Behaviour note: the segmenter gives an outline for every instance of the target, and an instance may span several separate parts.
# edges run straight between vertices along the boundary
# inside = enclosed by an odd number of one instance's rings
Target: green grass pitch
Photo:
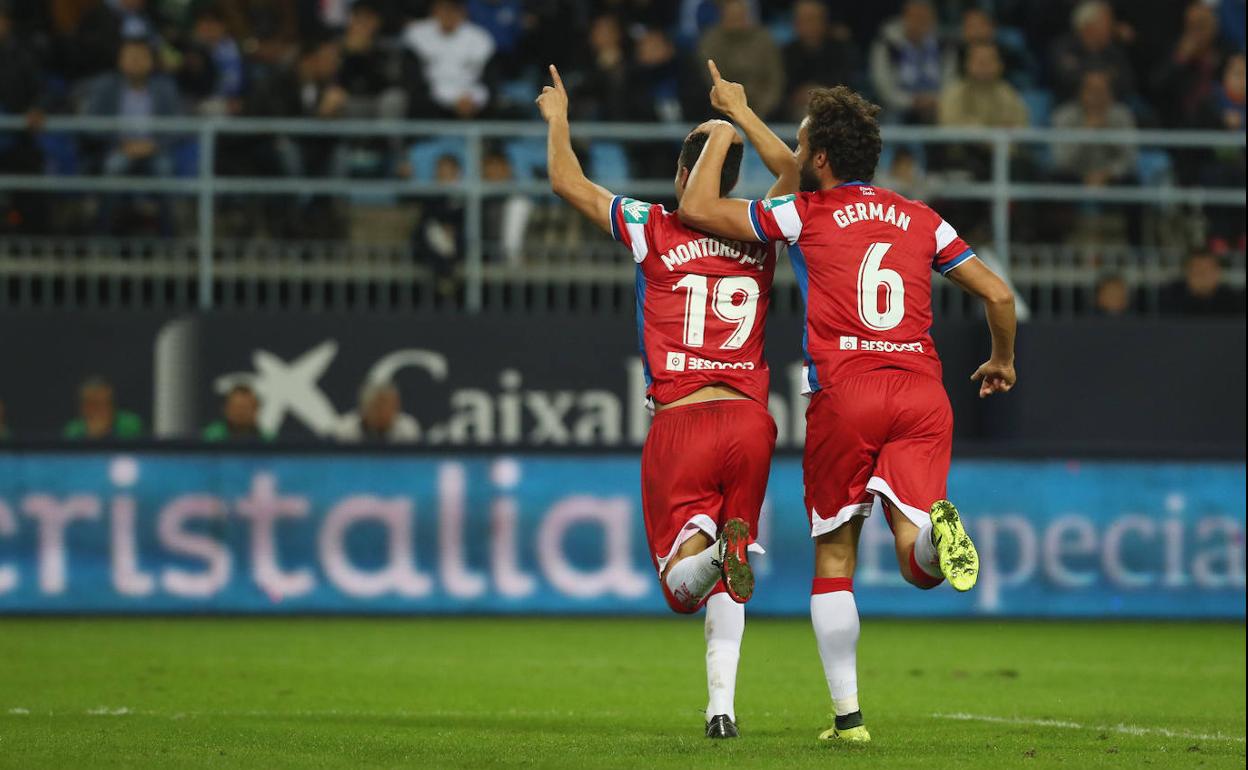
[[[731,743],[701,738],[704,678],[701,622],[673,619],[0,619],[0,767],[382,767],[773,768],[1236,767],[1245,766],[1245,632],[1243,624],[865,621],[860,649],[861,697],[874,742],[864,749],[821,745],[814,738],[826,725],[827,695],[809,625],[799,620],[751,620],[747,625],[736,706],[744,737]]]

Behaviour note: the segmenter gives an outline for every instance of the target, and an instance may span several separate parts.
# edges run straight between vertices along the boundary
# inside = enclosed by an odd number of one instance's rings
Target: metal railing
[[[482,214],[487,201],[504,195],[548,196],[548,184],[540,179],[494,182],[481,179],[487,141],[545,137],[545,125],[535,122],[494,122],[161,118],[143,124],[153,134],[193,137],[197,150],[197,174],[181,177],[51,175],[0,175],[0,191],[34,191],[48,193],[143,193],[190,197],[196,210],[193,279],[183,262],[189,253],[187,241],[170,241],[147,262],[124,257],[108,260],[106,242],[77,259],[61,258],[46,251],[56,238],[0,241],[0,278],[28,287],[41,275],[70,278],[83,272],[124,282],[128,274],[157,275],[161,269],[194,297],[196,307],[206,311],[224,303],[220,283],[245,276],[260,284],[291,274],[282,265],[295,265],[305,278],[343,286],[373,282],[418,283],[428,277],[402,253],[360,264],[355,245],[324,249],[325,259],[292,258],[289,264],[279,260],[228,258],[230,254],[258,253],[264,250],[217,239],[217,200],[222,196],[321,196],[433,198],[455,194],[464,200],[463,306],[472,313],[483,309],[488,284],[502,291],[512,282],[532,284],[535,271],[486,264]],[[991,174],[987,181],[945,181],[939,187],[940,200],[986,202],[991,212],[991,253],[1007,269],[1013,265],[1010,206],[1017,202],[1037,202],[1245,208],[1244,188],[1175,186],[1171,181],[1129,186],[1102,187],[1018,181],[1012,177],[1011,157],[1015,147],[1032,144],[1130,145],[1178,150],[1231,148],[1243,151],[1246,136],[1240,132],[1065,130],[886,127],[885,144],[975,144],[990,149]],[[453,138],[465,142],[463,177],[454,188],[434,181],[327,177],[236,177],[214,173],[219,140],[230,135],[365,138],[411,141]],[[680,141],[689,129],[679,125],[577,123],[572,132],[577,140]],[[49,117],[44,131],[105,135],[133,129],[123,118]],[[632,197],[670,198],[671,179],[618,179],[599,180]],[[577,270],[580,279],[624,286],[632,279],[628,268],[598,264]],[[766,187],[756,180],[744,182],[736,194],[758,196]],[[23,129],[21,117],[0,117],[0,132]],[[552,264],[551,277],[568,279],[566,267]],[[781,136],[795,136],[795,125],[779,126]],[[160,260],[161,252],[181,254],[179,259]]]

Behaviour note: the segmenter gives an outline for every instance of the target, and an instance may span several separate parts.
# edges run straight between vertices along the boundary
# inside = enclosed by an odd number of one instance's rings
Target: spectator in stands
[[[992,43],[975,43],[968,51],[965,75],[942,88],[939,103],[939,124],[946,126],[1009,128],[1020,128],[1028,125],[1027,107],[1014,87],[1004,79],[998,47]],[[934,146],[931,153],[933,169],[954,173],[974,179],[987,179],[991,172],[991,149],[983,144],[960,143]],[[945,216],[953,216],[958,211],[952,211]],[[962,214],[970,220],[973,214]]]
[[[257,84],[265,82],[288,67],[301,48],[298,6],[301,0],[216,0],[232,37],[239,42],[245,53],[245,66],[244,83],[249,93]],[[315,39],[319,33],[306,35],[304,39]],[[218,160],[223,157],[219,151]]]
[[[401,398],[397,386],[390,382],[367,383],[361,391],[358,411],[347,415],[337,429],[336,436],[339,441],[347,443],[408,443],[418,441],[420,437],[419,425],[411,415],[402,412]]]
[[[889,21],[883,26],[872,45],[870,56],[870,71],[872,84],[890,120],[907,123],[935,123],[937,116],[938,96],[942,81],[942,51],[937,35],[935,12],[929,0],[907,0],[900,16]]]
[[[1202,106],[1216,90],[1225,57],[1220,45],[1216,13],[1210,6],[1202,2],[1193,2],[1186,10],[1183,30],[1171,54],[1163,61],[1154,74],[1153,80],[1156,110],[1166,127],[1187,127],[1193,125]]]
[[[412,238],[413,253],[418,260],[425,263],[431,269],[436,297],[444,301],[453,301],[461,287],[460,265],[465,246],[464,233],[464,201],[461,195],[450,194],[422,199],[421,216]],[[453,155],[443,155],[436,161],[435,180],[449,190],[457,189],[462,181],[462,167]]]
[[[245,384],[238,384],[231,388],[224,398],[221,418],[206,426],[202,434],[202,439],[207,442],[234,442],[267,441],[273,440],[273,435],[261,429],[258,422],[260,403],[258,396],[250,386]]]
[[[143,436],[143,426],[141,418],[137,414],[116,408],[114,389],[110,382],[99,376],[93,376],[86,379],[79,388],[79,417],[66,424],[63,433],[64,438],[74,440],[134,439]]]
[[[5,405],[4,401],[0,398],[0,441],[12,440],[12,434],[7,424],[6,419]]]
[[[0,132],[0,174],[40,174],[43,170],[43,155],[38,142],[38,133],[42,127],[44,117],[40,102],[42,76],[39,59],[33,47],[14,34],[9,0],[0,0],[0,116],[21,115],[25,117],[25,130]],[[46,197],[40,193],[0,192],[0,233],[12,230],[30,232],[45,232],[43,222],[46,211]]]
[[[1053,158],[1055,171],[1060,178],[1080,181],[1087,186],[1098,187],[1127,182],[1135,175],[1137,151],[1135,145],[1091,144],[1064,143],[1053,146]],[[1134,129],[1136,124],[1132,113],[1125,105],[1114,100],[1110,73],[1094,70],[1085,73],[1077,100],[1061,106],[1053,115],[1053,127],[1064,129],[1096,129],[1127,130]]]
[[[1227,57],[1223,67],[1221,79],[1206,95],[1205,99],[1196,111],[1193,121],[1193,127],[1237,131],[1244,131],[1246,126],[1245,113],[1245,55],[1242,51]]]
[[[121,116],[126,126],[106,149],[102,162],[104,173],[111,175],[152,175],[165,176],[172,173],[172,163],[168,153],[168,138],[151,133],[148,124],[152,118],[176,116],[180,111],[179,95],[173,81],[157,72],[154,51],[147,41],[142,39],[129,39],[124,42],[118,55],[117,71],[94,81],[85,99],[83,112],[87,115],[106,117]]]
[[[403,42],[415,58],[422,89],[412,96],[418,113],[428,111],[425,116],[455,117],[467,120],[479,116],[488,106],[490,94],[486,81],[486,71],[495,50],[495,44],[487,31],[467,20],[467,12],[462,0],[434,0],[429,17],[408,25],[403,34]]]
[[[241,109],[245,83],[245,62],[240,48],[229,32],[224,16],[215,5],[198,8],[193,21],[190,44],[184,54],[179,80],[184,93],[195,93],[201,98],[195,111],[209,115],[236,115]]]
[[[313,37],[303,43],[293,68],[285,67],[276,70],[268,77],[256,83],[249,93],[245,111],[249,116],[264,117],[300,117],[329,119],[341,116],[345,109],[349,93],[338,83],[342,64],[341,47],[337,41],[327,36]]]
[[[155,50],[161,45],[156,24],[149,11],[146,0],[109,0],[95,3],[81,17],[69,46],[74,74],[80,77],[87,77],[106,72],[114,67],[124,41],[137,40],[145,41]]]
[[[1094,291],[1094,314],[1103,318],[1117,318],[1126,315],[1130,309],[1131,300],[1130,293],[1126,280],[1121,274],[1111,273],[1102,276],[1098,279]]]
[[[1245,116],[1245,54],[1240,52],[1227,57],[1221,82],[1207,98],[1197,113],[1195,127],[1243,133],[1246,125]],[[1179,166],[1180,178],[1184,182],[1219,187],[1243,188],[1245,184],[1245,153],[1242,147],[1221,147],[1214,150],[1204,150],[1180,156],[1188,163]],[[1205,211],[1209,221],[1209,236],[1212,243],[1236,248],[1242,252],[1245,247],[1245,221],[1242,210],[1228,207],[1212,207]]]
[[[375,5],[367,0],[360,0],[351,7],[342,42],[342,61],[340,73],[340,83],[351,97],[376,97],[390,85],[385,56],[378,46],[378,37],[382,20],[379,12]]]
[[[587,59],[582,63],[579,80],[573,89],[578,118],[592,120],[621,121],[630,119],[631,103],[642,85],[630,79],[630,54],[620,19],[610,13],[594,17],[589,26]]]
[[[630,120],[678,122],[681,118],[679,95],[679,68],[676,48],[671,38],[663,29],[656,27],[646,27],[637,38],[632,75],[638,96],[630,110]],[[670,155],[670,147],[665,152]],[[670,156],[666,160],[670,166]]]
[[[698,69],[706,94],[711,86],[710,76],[705,63],[707,59],[714,59],[722,72],[723,77],[743,84],[749,96],[751,106],[757,114],[765,118],[771,117],[785,97],[784,67],[780,52],[770,32],[758,24],[746,0],[725,0],[720,5],[721,16],[719,22],[703,34],[698,44],[698,61],[690,63]]]
[[[1054,43],[1052,58],[1052,74],[1056,97],[1059,102],[1074,98],[1081,89],[1084,75],[1093,70],[1107,73],[1115,97],[1122,101],[1134,95],[1136,90],[1134,72],[1126,53],[1116,39],[1116,25],[1112,7],[1104,0],[1085,0],[1076,7],[1071,16],[1072,32]]]
[[[939,121],[941,125],[1013,128],[1025,127],[1028,123],[1027,107],[1017,90],[1005,80],[998,46],[989,42],[972,44],[967,50],[965,76],[946,85],[941,91],[939,103]]]
[[[988,12],[981,7],[971,6],[962,13],[958,44],[947,51],[944,72],[946,79],[966,72],[966,62],[969,50],[977,44],[995,44],[1002,64],[1004,77],[1014,85],[1029,84],[1032,76],[1032,61],[1026,51],[1015,44],[1007,44],[999,37],[996,22]]]
[[[522,46],[529,30],[537,23],[531,11],[526,10],[524,0],[468,0],[467,7],[470,21],[487,31],[495,43],[497,64],[506,71],[513,71],[521,64]]]
[[[118,56],[117,72],[103,76],[93,81],[84,101],[83,113],[90,116],[110,117],[119,116],[124,120],[121,132],[98,148],[95,162],[104,174],[111,176],[151,176],[164,177],[173,175],[172,135],[154,133],[150,128],[151,119],[178,115],[181,110],[179,94],[173,80],[156,71],[155,53],[146,39],[129,39],[123,43]],[[100,212],[101,227],[107,232],[129,231],[131,221],[147,232],[153,222],[162,234],[168,234],[172,226],[169,204],[166,195],[153,198],[107,195],[102,200]],[[125,209],[124,225],[121,213],[123,204],[136,204]]]
[[[1209,250],[1195,250],[1184,261],[1182,279],[1164,289],[1161,298],[1162,314],[1191,317],[1228,316],[1244,315],[1245,307],[1244,292],[1235,290],[1224,284],[1221,260]]]
[[[488,199],[483,208],[483,232],[487,243],[495,246],[495,254],[510,265],[518,265],[523,260],[524,242],[534,203],[530,196],[521,194],[512,194]],[[514,180],[514,172],[508,157],[497,148],[486,153],[482,166],[483,179],[487,182],[506,183]]]
[[[827,5],[821,0],[798,0],[793,9],[794,38],[783,50],[787,91],[786,116],[792,120],[799,121],[804,117],[810,89],[819,86],[847,85],[857,87],[860,56],[849,29],[842,24],[830,24]]]
[[[348,92],[339,84],[341,53],[339,42],[323,35],[304,42],[294,66],[277,68],[267,77],[255,83],[248,94],[244,109],[245,115],[260,117],[296,117],[331,120],[344,116],[349,100]],[[231,151],[252,165],[248,173],[319,177],[343,175],[345,162],[339,137],[329,136],[245,135],[238,146],[230,143]],[[274,197],[265,198],[265,223],[268,227],[307,238],[331,237],[341,231],[342,223],[330,198],[319,196],[297,201]]]

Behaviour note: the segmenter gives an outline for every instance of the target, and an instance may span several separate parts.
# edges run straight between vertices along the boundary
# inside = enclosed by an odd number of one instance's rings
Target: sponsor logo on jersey
[[[857,188],[862,196],[872,196],[876,195],[875,190],[868,186],[862,185]]]
[[[762,202],[763,209],[769,211],[776,207],[795,200],[796,194],[787,194],[787,195],[764,199]]]
[[[861,339],[856,336],[842,336],[839,341],[839,349],[843,351],[852,351],[859,350],[863,351],[892,353],[897,352],[912,352],[923,353],[924,349],[921,342],[900,343],[888,341]]]
[[[720,257],[736,261],[740,264],[754,266],[760,270],[764,268],[767,256],[767,249],[761,244],[750,244],[709,237],[705,237],[678,244],[660,256],[668,271],[674,271],[677,266],[706,257]]]
[[[666,370],[671,371],[741,370],[751,371],[756,368],[755,362],[749,361],[727,362],[706,359],[679,352],[668,352],[666,356]]]
[[[624,219],[626,223],[639,224],[644,224],[648,221],[651,204],[626,197],[621,203]]]
[[[850,203],[834,211],[833,218],[839,227],[843,228],[858,222],[872,220],[894,225],[904,231],[908,231],[911,220],[909,215],[896,209],[895,204],[885,205],[872,202],[870,203]]]

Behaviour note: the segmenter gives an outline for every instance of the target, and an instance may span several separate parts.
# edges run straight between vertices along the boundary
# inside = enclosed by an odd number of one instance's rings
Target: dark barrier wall
[[[0,398],[8,405],[8,422],[19,439],[55,435],[74,412],[76,383],[95,371],[116,381],[121,404],[141,413],[160,438],[192,438],[217,414],[220,394],[235,382],[251,382],[264,400],[262,421],[288,439],[332,436],[341,421],[352,419],[361,385],[368,379],[394,379],[403,390],[404,408],[420,423],[422,447],[628,449],[640,445],[648,425],[634,323],[624,318],[537,316],[533,317],[262,315],[219,315],[185,318],[107,314],[0,314]],[[1030,323],[1020,329],[1019,386],[1010,396],[980,402],[967,378],[988,352],[987,334],[981,323],[944,322],[933,331],[945,364],[946,385],[954,405],[960,449],[990,453],[1242,456],[1245,420],[1245,328],[1243,322],[1107,322]],[[773,371],[772,408],[780,427],[780,447],[792,450],[802,445],[804,400],[800,395],[800,317],[773,317],[769,323],[769,355]]]
[[[589,456],[428,455],[179,453],[21,452],[0,449],[0,612],[118,612],[633,613],[666,614],[643,534],[636,454]],[[1240,462],[976,461],[955,461],[948,487],[981,551],[980,585],[965,595],[944,587],[925,592],[906,585],[898,574],[891,534],[878,513],[866,520],[854,590],[863,613],[893,615],[1244,618],[1244,470]],[[812,566],[809,526],[803,511],[800,459],[788,456],[775,461],[758,537],[767,555],[752,559],[760,577],[751,613],[807,614]]]

